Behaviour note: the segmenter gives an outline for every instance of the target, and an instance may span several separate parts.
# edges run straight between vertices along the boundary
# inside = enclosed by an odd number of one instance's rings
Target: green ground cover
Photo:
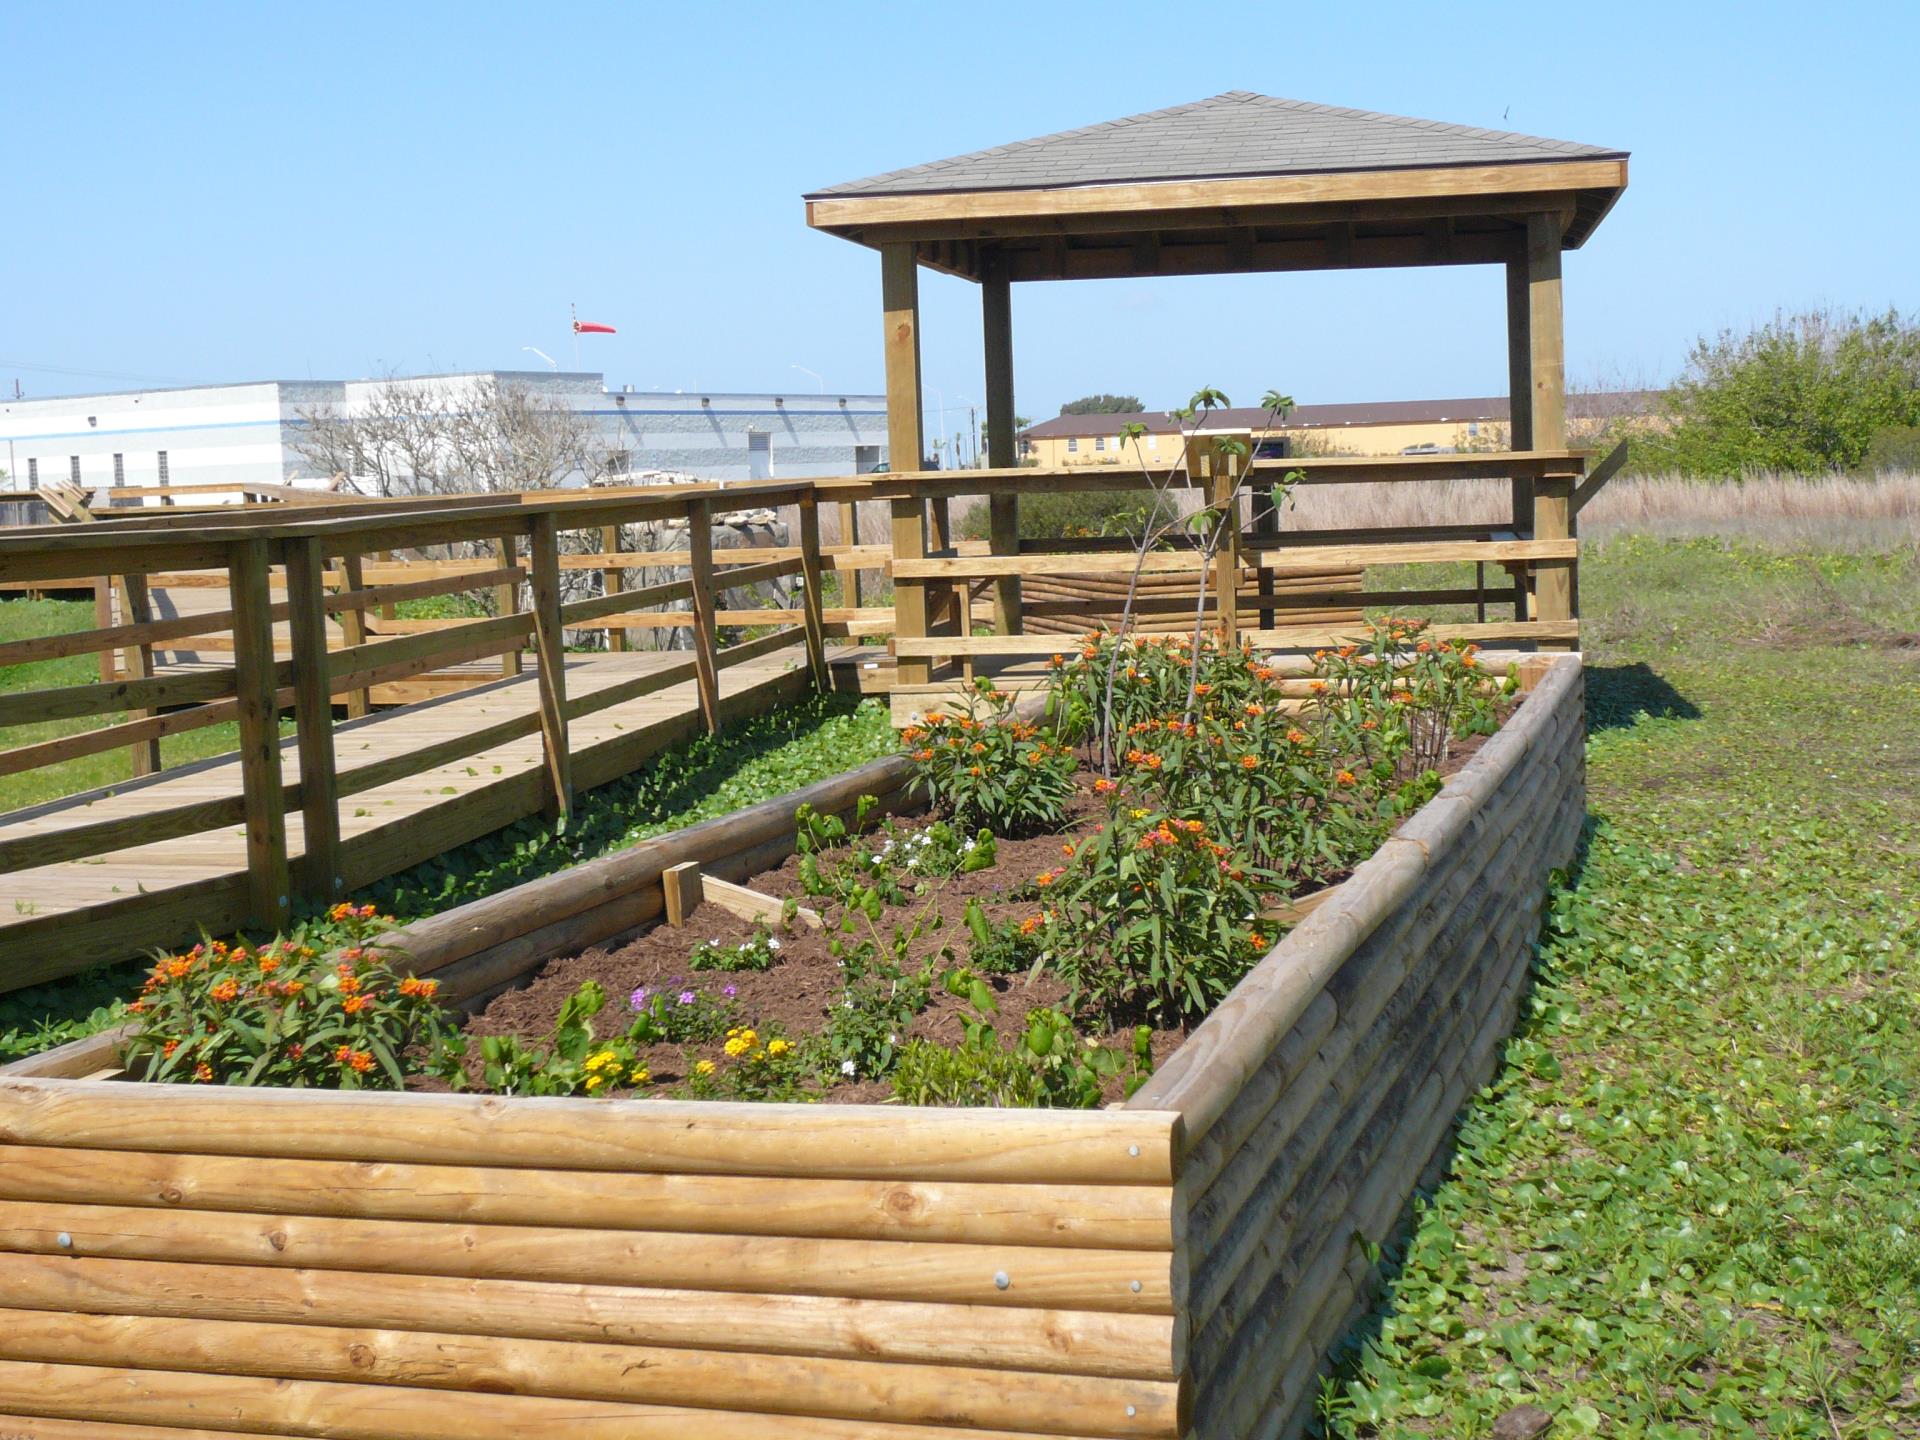
[[[371,902],[403,922],[431,914],[578,863],[805,786],[892,751],[895,739],[883,703],[819,695],[733,726],[718,736],[700,736],[661,753],[636,772],[579,796],[574,817],[565,828],[550,828],[533,819],[519,822],[354,894],[355,903]],[[100,968],[69,979],[0,996],[0,1062],[42,1050],[117,1022],[120,1003],[134,994],[147,967],[137,962]],[[315,923],[314,934],[329,935],[326,922]]]
[[[1780,555],[1716,545],[1620,539],[1583,564],[1590,672],[1590,836],[1583,863],[1555,900],[1524,1019],[1494,1083],[1469,1105],[1448,1176],[1420,1206],[1380,1307],[1354,1334],[1321,1403],[1328,1430],[1341,1436],[1486,1435],[1501,1412],[1531,1402],[1555,1413],[1554,1435],[1826,1437],[1920,1436],[1920,556]]]

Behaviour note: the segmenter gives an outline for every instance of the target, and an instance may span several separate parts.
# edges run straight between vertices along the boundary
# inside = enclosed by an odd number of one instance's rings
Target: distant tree
[[[541,396],[522,384],[481,378],[441,384],[395,378],[376,388],[365,406],[348,412],[330,405],[303,411],[290,444],[318,474],[344,478],[381,496],[509,492],[553,487],[576,476],[590,483],[606,474],[613,461],[592,421],[564,404]]]
[[[1060,415],[1084,415],[1138,413],[1146,408],[1137,396],[1102,394],[1089,395],[1062,405]]]
[[[1920,423],[1920,325],[1890,308],[1881,316],[1821,310],[1785,315],[1745,334],[1727,330],[1696,343],[1684,373],[1665,395],[1668,429],[1646,437],[1647,465],[1706,476],[1735,476],[1755,470],[1814,472],[1860,468],[1877,433]]]

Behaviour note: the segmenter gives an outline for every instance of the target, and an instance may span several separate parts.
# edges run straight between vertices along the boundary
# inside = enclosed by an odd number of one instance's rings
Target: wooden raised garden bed
[[[1584,810],[1582,678],[1578,656],[1536,660],[1526,701],[1420,811],[1272,949],[1123,1106],[1070,1112],[306,1092],[110,1084],[82,1078],[114,1063],[111,1037],[10,1067],[0,1091],[0,1434],[27,1440],[229,1440],[244,1434],[443,1440],[479,1434],[638,1437],[1267,1436],[1298,1427],[1321,1357],[1370,1292],[1369,1243],[1385,1239],[1511,1025],[1550,871],[1573,858]],[[795,802],[844,813],[863,792],[900,806],[905,764],[893,760],[409,927],[398,939],[447,994],[476,1004],[558,955],[634,930],[667,909],[675,865],[736,881],[779,862],[791,845]]]

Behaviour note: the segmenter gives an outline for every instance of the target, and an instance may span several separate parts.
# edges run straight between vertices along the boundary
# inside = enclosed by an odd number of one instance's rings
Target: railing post
[[[1531,385],[1530,442],[1536,450],[1559,451],[1566,447],[1561,253],[1563,224],[1560,214],[1539,213],[1528,216],[1526,261],[1529,364]],[[1534,561],[1533,618],[1545,624],[1573,620],[1574,561],[1570,560]],[[1532,538],[1545,541],[1572,539],[1571,476],[1537,480],[1534,489]],[[1541,641],[1542,649],[1573,649],[1567,640]]]
[[[273,639],[270,556],[266,540],[257,538],[233,542],[229,552],[229,581],[236,678],[236,699],[247,858],[248,920],[256,927],[279,930],[288,920],[290,892],[279,737],[276,719],[276,668]]]
[[[839,510],[842,545],[846,547],[856,547],[860,544],[857,501],[844,500],[839,503]],[[862,573],[861,569],[842,570],[836,567],[836,573],[850,576],[849,582],[842,587],[842,593],[850,598],[852,608],[860,608],[862,601]]]
[[[126,622],[132,624],[147,624],[152,619],[149,592],[145,574],[129,574],[115,579]],[[157,773],[162,767],[160,740],[154,738],[135,742],[129,747],[132,773],[136,777]],[[129,678],[144,679],[154,676],[154,653],[151,644],[141,642],[123,648]],[[129,712],[127,719],[146,719],[158,712],[149,709]]]
[[[1212,581],[1217,613],[1217,626],[1223,651],[1237,646],[1239,629],[1238,598],[1241,558],[1241,513],[1237,489],[1240,470],[1246,461],[1217,447],[1220,437],[1207,436],[1189,441],[1187,458],[1189,477],[1205,482],[1209,506],[1216,514],[1216,523],[1223,527],[1215,553]],[[1201,577],[1200,584],[1207,584],[1207,577]]]
[[[983,251],[981,282],[988,467],[1009,470],[1017,465],[1017,446],[1014,431],[1014,394],[1010,283],[1005,257],[997,246]],[[1019,554],[1019,497],[1016,489],[991,495],[988,500],[990,549],[995,556]],[[1004,577],[994,580],[994,623],[997,634],[1010,635],[1023,633],[1022,583],[1019,577]]]
[[[810,491],[801,495],[798,504],[800,543],[802,555],[802,605],[809,665],[816,689],[824,694],[829,687],[824,630],[820,530],[817,495]]]
[[[551,822],[572,814],[571,756],[566,711],[564,632],[561,621],[557,531],[555,517],[550,511],[535,514],[531,521],[529,550],[539,706],[544,758],[545,789],[542,814]]]
[[[1263,544],[1270,544],[1279,532],[1279,514],[1273,486],[1262,485],[1252,489],[1251,512],[1251,530]],[[1257,625],[1262,631],[1275,628],[1275,582],[1270,550],[1262,549],[1257,560],[1259,611]]]
[[[703,496],[689,500],[688,521],[693,618],[692,637],[699,707],[709,733],[717,733],[720,727],[718,678],[714,615],[717,602],[712,551],[712,503]]]
[[[287,541],[287,591],[294,675],[294,700],[304,840],[299,889],[302,899],[324,904],[344,893],[345,883],[340,861],[339,803],[332,728],[332,706],[325,610],[325,557],[320,539],[308,538]]]
[[[503,616],[519,612],[519,583],[510,581],[494,587],[495,614]],[[517,535],[510,531],[502,535],[494,544],[501,568],[514,568],[517,564]],[[522,673],[522,652],[518,647],[505,650],[502,655],[502,677],[516,676]]]
[[[629,633],[619,622],[621,617],[609,617],[608,636],[608,652],[626,652],[629,648]],[[601,527],[601,545],[603,553],[620,554],[622,527],[618,524]],[[610,595],[621,592],[624,587],[624,572],[618,565],[603,568],[603,593]]]
[[[103,575],[93,579],[95,618],[96,629],[111,629],[113,622],[110,577]],[[99,678],[102,683],[109,683],[118,678],[114,650],[105,649],[99,652],[97,664]]]
[[[355,604],[338,612],[344,646],[351,648],[366,643],[367,634],[364,604]],[[365,588],[363,560],[358,553],[340,556],[344,591],[359,592]],[[371,707],[370,689],[362,688],[347,692],[345,705],[348,719],[359,718],[369,714]]]
[[[925,512],[923,502],[916,498],[902,498],[891,501],[892,518],[891,533],[893,557],[896,563],[894,583],[895,640],[927,638],[929,632],[926,582],[919,579],[903,579],[897,573],[897,561],[924,559],[926,554]],[[903,656],[896,658],[896,683],[903,686],[928,684],[931,678],[931,660],[926,656]]]

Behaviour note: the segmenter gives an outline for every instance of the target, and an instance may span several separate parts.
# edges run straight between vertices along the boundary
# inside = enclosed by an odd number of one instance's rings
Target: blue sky
[[[888,169],[1240,88],[1631,149],[1631,189],[1567,271],[1568,368],[1576,382],[1659,381],[1675,372],[1695,335],[1803,305],[1920,309],[1920,204],[1914,184],[1920,4],[1364,5],[816,5],[492,4],[168,5],[0,0],[9,52],[0,256],[0,385],[46,395],[157,384],[539,365],[528,345],[571,364],[568,305],[621,331],[582,342],[583,365],[641,389],[812,390],[879,389],[878,257],[803,226],[802,192]],[[1505,387],[1501,279],[1490,267],[1021,286],[1014,292],[1018,409],[1037,419],[1088,390],[1131,392],[1167,406],[1209,383],[1246,402],[1272,386],[1313,403],[1500,393]],[[981,393],[977,291],[966,283],[925,273],[925,375],[952,412]]]

